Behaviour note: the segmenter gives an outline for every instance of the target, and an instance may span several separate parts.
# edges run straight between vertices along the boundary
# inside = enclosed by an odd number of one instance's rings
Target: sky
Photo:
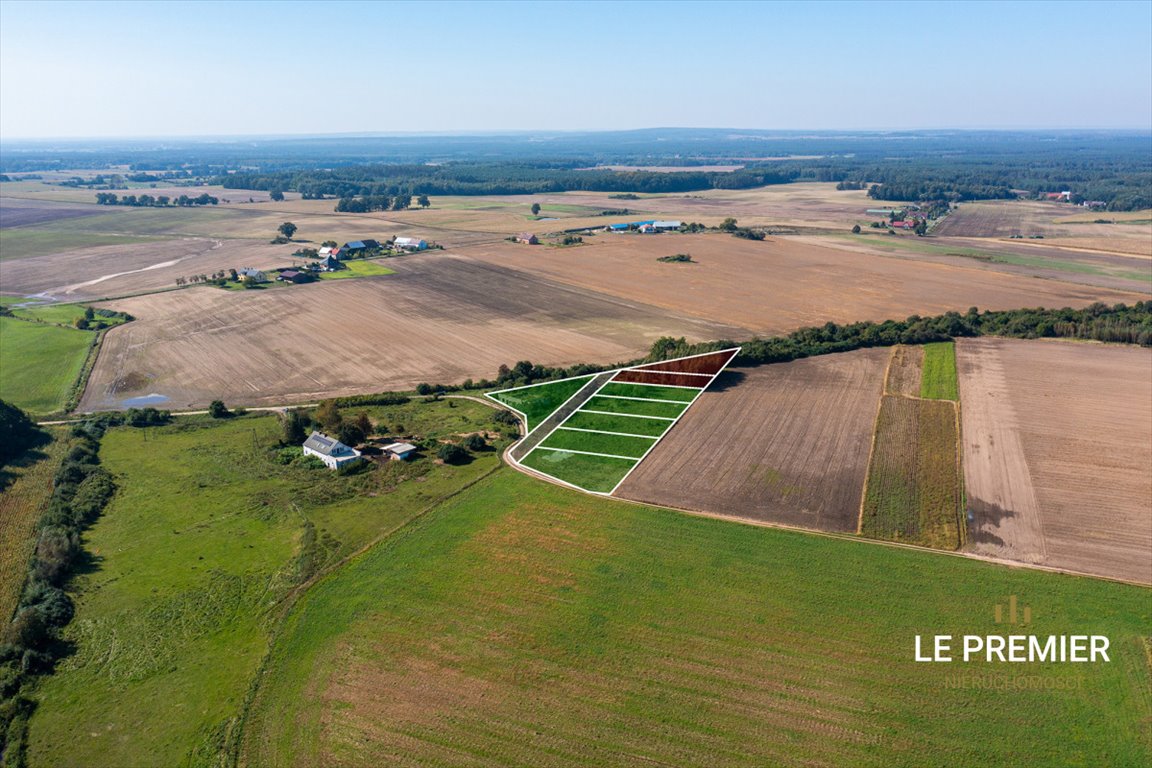
[[[546,130],[610,130],[653,127],[702,127],[834,130],[946,128],[1152,128],[1152,0],[1128,2],[578,2],[219,2],[64,2],[0,0],[0,139]]]

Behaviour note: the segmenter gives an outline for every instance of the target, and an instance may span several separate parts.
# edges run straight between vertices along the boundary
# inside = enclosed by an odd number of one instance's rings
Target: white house
[[[399,249],[421,251],[427,249],[427,242],[423,239],[408,237],[396,237],[393,243],[394,247]]]
[[[325,463],[330,469],[338,469],[339,467],[358,460],[361,456],[360,452],[346,445],[335,439],[314,431],[303,444],[303,452],[305,456],[315,456]]]

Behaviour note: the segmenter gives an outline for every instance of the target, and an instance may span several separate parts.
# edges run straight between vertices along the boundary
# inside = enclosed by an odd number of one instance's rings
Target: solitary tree
[[[464,462],[468,456],[467,452],[461,447],[457,445],[448,443],[441,446],[437,452],[437,457],[446,464],[458,464]]]
[[[284,194],[281,190],[277,189],[270,190],[270,200],[279,202],[284,200]]]
[[[538,215],[540,213],[541,207],[538,203],[534,203],[531,207],[531,211],[534,216]]]
[[[225,418],[231,415],[223,401],[219,400],[214,400],[209,405],[208,412],[211,417],[218,419]]]
[[[420,195],[417,200],[418,203],[421,208],[426,208],[430,206],[430,202],[429,198],[425,195]]]
[[[325,400],[320,405],[315,414],[315,419],[326,431],[336,431],[343,422],[343,418],[338,407],[334,400]]]
[[[278,227],[278,232],[285,238],[291,239],[297,230],[297,226],[291,222],[285,222]]]
[[[479,434],[472,434],[464,439],[463,443],[464,447],[473,452],[482,451],[487,447],[487,443],[483,436]]]
[[[851,230],[853,234],[860,234],[861,230],[860,226],[857,224],[853,226],[852,230]]]

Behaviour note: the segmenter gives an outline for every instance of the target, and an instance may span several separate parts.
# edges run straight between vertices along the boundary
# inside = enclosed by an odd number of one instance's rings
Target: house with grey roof
[[[412,444],[404,442],[396,442],[383,446],[381,450],[392,460],[408,460],[417,451],[417,447]]]
[[[316,456],[330,468],[335,469],[360,459],[361,453],[335,439],[318,432],[313,431],[309,437],[303,444],[303,452],[305,456]]]

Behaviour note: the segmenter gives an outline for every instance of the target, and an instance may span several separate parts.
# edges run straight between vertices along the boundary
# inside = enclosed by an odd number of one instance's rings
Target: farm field
[[[923,363],[919,397],[930,399],[959,401],[955,351],[955,342],[940,342],[923,345]]]
[[[391,269],[378,260],[373,261],[359,260],[344,262],[345,269],[334,272],[328,272],[320,273],[319,278],[327,280],[386,275],[394,274],[395,270]]]
[[[64,632],[77,648],[39,688],[40,703],[31,723],[29,762],[31,766],[158,766],[214,764],[231,745],[243,701],[267,648],[282,602],[300,582],[402,525],[445,497],[499,467],[499,449],[476,453],[468,465],[448,467],[423,458],[414,462],[388,462],[370,472],[343,477],[329,471],[277,463],[271,450],[279,434],[275,416],[249,417],[220,422],[204,419],[144,430],[120,428],[109,431],[101,444],[101,464],[114,474],[120,491],[102,517],[85,535],[85,548],[93,553],[95,566],[73,583],[78,615]],[[491,410],[480,404],[460,401],[365,409],[378,424],[403,422],[408,434],[437,440],[491,425]]]
[[[506,766],[795,765],[922,766],[926,748],[938,762],[962,767],[1001,764],[1141,764],[1149,755],[1149,682],[1141,639],[1150,617],[1146,589],[1003,567],[961,559],[700,518],[639,505],[624,505],[541,483],[501,469],[315,586],[293,609],[265,667],[242,736],[240,766]],[[1008,690],[951,684],[958,672],[948,665],[912,662],[912,638],[918,634],[993,631],[993,605],[1012,593],[1032,603],[1047,635],[1087,631],[1111,636],[1113,664],[1044,666],[1043,674],[1059,682],[1078,679],[1068,690]],[[978,662],[965,672],[998,680],[1021,672]]]
[[[588,375],[490,393],[488,396],[517,411],[525,418],[527,432],[531,431],[592,379],[592,375]]]
[[[745,369],[731,369],[722,374],[617,491],[618,497],[734,517],[821,530],[855,532],[872,431],[889,349],[867,349]]]
[[[34,414],[47,414],[63,409],[69,394],[83,367],[96,333],[7,317],[0,317],[0,398]]]
[[[775,237],[756,242],[715,234],[689,235],[601,235],[586,239],[583,247],[564,249],[519,248],[505,243],[459,249],[470,258],[528,272],[588,290],[663,307],[688,315],[728,323],[763,334],[778,334],[828,322],[844,323],[960,311],[976,305],[982,309],[1006,309],[1026,306],[1083,307],[1095,301],[1132,303],[1146,299],[1151,286],[1129,280],[1120,281],[1126,290],[1077,284],[1067,279],[1037,280],[1030,276],[993,271],[975,258],[946,257],[950,263],[936,263],[907,254],[889,255],[861,253],[853,240],[840,249],[815,240]],[[696,263],[671,266],[656,259],[674,253],[689,253]]]
[[[640,356],[660,335],[673,334],[700,340],[744,335],[745,331],[721,324],[681,318],[654,307],[582,292],[519,272],[448,255],[432,253],[389,262],[395,275],[294,286],[288,290],[228,292],[206,288],[114,301],[107,306],[132,313],[138,320],[107,334],[80,410],[111,408],[125,397],[151,393],[166,395],[173,406],[202,405],[220,397],[230,403],[256,405],[365,392],[412,389],[418,382],[449,383],[494,376],[499,365],[526,359],[551,365],[622,362]],[[356,308],[355,312],[336,311],[332,308]]]
[[[1152,243],[1147,239],[1152,233],[1152,214],[1146,211],[1127,214],[1103,211],[1087,212],[1067,204],[1042,201],[971,201],[960,204],[933,228],[933,235],[952,237],[985,238],[1009,238],[1015,234],[1027,238],[1038,234],[1046,240],[1056,238],[1071,244],[1081,240],[1088,242],[1100,237],[1114,237],[1128,241],[1135,247],[1142,243],[1143,249],[1134,251],[1152,256]],[[1108,220],[1116,223],[1102,224],[1096,220]]]
[[[1152,482],[1147,471],[1152,462],[1152,354],[1147,349],[1087,343],[981,338],[960,340],[957,344],[963,423],[965,480],[970,516],[969,549],[976,553],[1152,584],[1152,506]]]

